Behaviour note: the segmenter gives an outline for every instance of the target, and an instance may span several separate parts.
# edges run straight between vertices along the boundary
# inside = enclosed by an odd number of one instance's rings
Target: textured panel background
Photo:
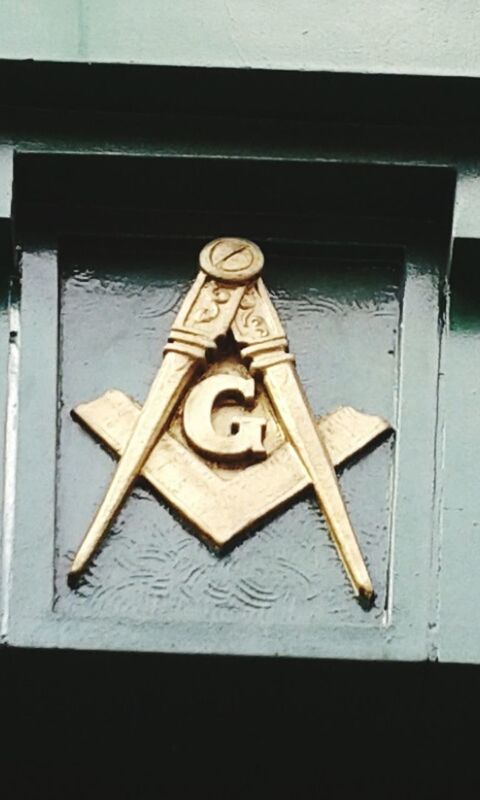
[[[381,621],[386,598],[391,502],[393,438],[344,471],[340,482],[379,596],[373,609],[366,613],[356,603],[322,519],[310,494],[273,518],[226,556],[217,557],[193,534],[176,514],[145,487],[137,485],[85,578],[75,591],[67,587],[66,576],[69,564],[109,480],[114,463],[104,450],[70,418],[71,407],[115,387],[142,401],[161,359],[162,349],[177,309],[196,270],[197,242],[184,252],[123,251],[117,246],[80,245],[61,254],[59,380],[61,397],[58,417],[56,611],[69,615],[204,622],[255,619],[256,624],[293,623],[299,626],[321,621],[370,624]],[[298,370],[314,410],[318,415],[344,403],[386,417],[394,423],[401,285],[401,271],[397,264],[284,257],[269,258],[264,274],[297,359]]]

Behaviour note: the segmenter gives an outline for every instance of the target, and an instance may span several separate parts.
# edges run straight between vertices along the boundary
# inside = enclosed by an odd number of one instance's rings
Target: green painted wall
[[[3,0],[0,9],[0,54],[2,58],[113,63],[297,70],[314,70],[377,73],[478,76],[480,72],[480,46],[477,35],[480,11],[475,0],[463,0],[453,3],[412,0],[383,4],[380,13],[377,0],[278,0],[271,2],[252,0],[177,0],[173,2],[112,0]]]
[[[480,164],[477,78],[480,70],[477,3],[391,3],[378,14],[378,3],[275,3],[217,2],[140,3],[114,2],[5,2],[0,5],[0,248],[3,275],[0,356],[2,422],[14,412],[17,387],[20,399],[15,517],[3,507],[2,588],[3,639],[15,645],[227,652],[305,654],[324,657],[435,660],[480,662],[477,601],[480,566],[479,510],[476,470],[480,425],[477,419],[477,271],[480,209]],[[65,279],[64,236],[77,236],[77,268],[81,276],[90,262],[78,255],[78,237],[166,237],[198,241],[246,223],[240,233],[266,241],[313,242],[388,248],[402,274],[396,282],[400,313],[397,378],[386,377],[378,393],[397,419],[395,490],[384,507],[393,525],[388,553],[375,545],[374,561],[383,600],[370,616],[351,606],[337,564],[324,546],[330,595],[320,599],[319,624],[297,636],[302,605],[297,595],[288,611],[293,622],[288,632],[274,633],[266,611],[237,636],[231,622],[198,603],[193,621],[172,594],[166,620],[158,622],[161,600],[122,587],[123,606],[117,602],[116,587],[129,584],[115,560],[114,542],[103,551],[99,571],[81,596],[68,594],[62,577],[87,500],[83,485],[79,507],[71,503],[78,446],[85,475],[95,452],[95,475],[106,474],[110,465],[104,453],[68,423],[68,406],[80,398],[89,345],[81,304],[95,301],[97,280],[112,293],[131,329],[137,322],[127,303],[143,280],[140,266],[125,256],[115,280],[103,256],[92,259],[90,280]],[[317,291],[347,320],[360,285],[339,280],[330,254],[318,260],[306,284],[277,286],[293,304],[304,289],[311,308]],[[121,380],[138,396],[156,362],[154,356],[140,370],[91,368],[84,382],[89,395],[103,381]],[[355,364],[349,380],[338,383],[334,356],[325,366],[343,399],[370,385],[362,370],[361,353],[372,334],[359,327],[351,355]],[[360,489],[352,483],[352,504],[361,519],[370,520],[370,500],[361,505],[369,466],[356,466]],[[308,346],[292,326],[295,349],[302,353],[305,380],[321,406]],[[149,341],[151,351],[164,332],[146,324],[136,335]],[[16,278],[21,275],[21,337],[15,331]],[[120,336],[91,305],[92,326],[106,324],[105,336]],[[160,306],[168,283],[162,273],[154,284]],[[178,523],[163,510],[169,537],[175,537]],[[19,341],[21,358],[19,386],[13,378]],[[278,537],[288,537],[285,519],[278,522]],[[130,344],[133,361],[138,361],[134,334]],[[74,345],[77,327],[84,351]],[[129,531],[138,540],[139,519]],[[68,395],[65,408],[57,414],[64,392]],[[68,533],[58,527],[68,517]]]
[[[480,688],[480,499],[479,262],[480,214],[479,7],[477,2],[258,0],[1,0],[0,5],[0,452],[10,457],[0,460],[0,638],[0,694],[2,791],[7,796],[54,795],[76,780],[87,793],[104,778],[119,797],[208,789],[209,795],[283,795],[290,784],[296,796],[346,791],[382,797],[405,785],[405,795],[469,795],[478,778],[476,737]],[[302,576],[291,580],[275,627],[271,608],[247,608],[244,595],[219,612],[193,576],[194,608],[185,603],[176,540],[188,543],[187,567],[203,548],[156,499],[139,488],[83,585],[70,595],[63,574],[86,513],[113,464],[108,455],[68,418],[69,405],[115,381],[141,398],[156,366],[179,273],[186,282],[192,254],[207,237],[234,230],[259,239],[270,255],[279,246],[288,263],[302,241],[303,272],[268,277],[290,328],[302,376],[320,408],[325,397],[315,372],[329,371],[328,403],[344,398],[395,409],[397,436],[341,477],[388,609],[366,612],[355,605],[320,522],[306,499],[245,544],[267,550],[276,535],[287,545],[290,567],[299,556],[287,533],[308,539],[314,522],[319,546],[303,564],[328,591],[312,600],[317,614],[302,625]],[[317,360],[316,304],[330,339],[346,339],[351,319],[355,337],[345,348]],[[275,571],[263,570],[261,587],[286,589]],[[308,337],[289,314],[307,308]],[[391,512],[388,532],[379,529],[378,503]],[[159,516],[172,548],[160,547],[155,535]],[[168,270],[165,240],[181,246]],[[361,366],[365,349],[372,364],[372,380]],[[255,657],[213,657],[215,653],[256,653]],[[223,572],[238,570],[240,550]],[[104,348],[93,354],[98,327]],[[115,350],[120,338],[131,363]],[[271,658],[279,653],[315,658]],[[387,470],[396,478],[386,492]]]
[[[437,582],[434,530],[438,499],[435,489],[436,404],[440,342],[439,306],[453,202],[454,172],[450,169],[253,158],[139,158],[18,152],[15,164],[17,238],[21,250],[22,348],[15,535],[8,570],[10,583],[7,639],[11,644],[225,653],[256,653],[334,657],[422,659],[435,656],[436,644],[429,628]],[[169,299],[189,263],[192,271],[200,244],[217,233],[220,227],[257,238],[265,247],[272,274],[269,280],[287,324],[304,380],[317,412],[348,401],[393,419],[397,436],[341,477],[367,548],[378,591],[377,604],[368,612],[357,606],[327,538],[309,540],[315,515],[307,500],[279,517],[220,563],[149,495],[136,493],[119,526],[126,536],[112,536],[99,556],[92,574],[76,593],[66,587],[65,570],[98,489],[111,465],[105,455],[69,418],[70,407],[111,385],[125,388],[139,399],[158,358],[173,312]],[[242,599],[246,587],[264,602],[258,609]],[[173,250],[141,250],[154,237],[150,245],[172,242]],[[71,237],[109,237],[102,249],[84,238]],[[171,260],[183,241],[183,261]],[[235,192],[217,193],[221,185],[237,187]],[[211,585],[228,596],[222,604]],[[184,573],[198,576],[190,588]],[[145,299],[152,309],[142,322]]]

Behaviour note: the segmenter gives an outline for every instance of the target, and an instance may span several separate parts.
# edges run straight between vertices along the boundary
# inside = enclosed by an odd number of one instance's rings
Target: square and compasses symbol
[[[260,247],[245,239],[221,238],[207,244],[200,253],[200,268],[171,329],[161,365],[142,407],[119,390],[110,390],[98,399],[78,405],[71,413],[119,458],[112,480],[71,565],[70,581],[82,573],[122,506],[135,481],[140,475],[205,537],[221,549],[246,530],[311,487],[355,593],[369,601],[375,593],[339,487],[335,469],[391,430],[389,422],[345,406],[316,419],[301,385],[283,328],[261,276],[264,260]]]

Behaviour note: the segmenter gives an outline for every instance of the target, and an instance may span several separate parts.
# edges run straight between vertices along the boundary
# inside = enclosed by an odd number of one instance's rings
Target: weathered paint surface
[[[9,350],[17,347],[16,330],[11,330],[10,275],[12,275],[13,259],[13,246],[11,225],[13,186],[13,153],[11,147],[0,147],[0,452],[2,456],[0,466],[0,627],[0,641],[4,640],[6,632],[6,617],[9,587],[8,578],[9,569],[8,556],[4,532],[9,522],[5,501],[7,421],[7,414],[9,383]]]
[[[480,611],[480,491],[478,464],[480,448],[480,375],[478,367],[480,356],[480,302],[476,242],[471,240],[454,250],[450,300],[449,328],[445,346],[442,370],[443,379],[442,400],[444,407],[444,429],[442,433],[445,442],[443,476],[442,528],[443,532],[439,568],[440,580],[439,603],[439,659],[449,661],[466,661],[476,663],[480,661],[479,615]]]
[[[384,4],[379,14],[378,0],[324,0],[320,3],[310,0],[260,2],[254,0],[177,0],[170,2],[147,0],[135,5],[128,0],[54,0],[3,0],[0,9],[0,58],[21,59],[244,68],[344,71],[408,74],[480,75],[480,45],[477,33],[480,20],[478,4],[473,0],[450,3],[409,0]]]

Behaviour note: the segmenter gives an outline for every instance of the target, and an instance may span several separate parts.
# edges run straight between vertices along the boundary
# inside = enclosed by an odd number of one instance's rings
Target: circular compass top
[[[238,283],[249,281],[257,277],[261,271],[264,263],[263,253],[257,245],[246,239],[222,237],[212,241],[205,246],[200,253],[199,259],[201,268],[210,276],[223,281]]]

